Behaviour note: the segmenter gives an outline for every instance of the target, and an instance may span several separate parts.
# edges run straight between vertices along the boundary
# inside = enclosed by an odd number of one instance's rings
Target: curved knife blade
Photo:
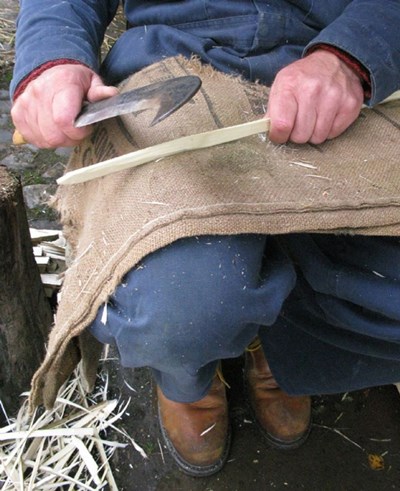
[[[90,103],[84,106],[74,122],[75,127],[80,127],[120,115],[130,113],[138,113],[148,109],[158,110],[150,126],[154,125],[166,118],[192,98],[199,89],[201,85],[201,81],[199,77],[195,76],[183,76],[157,82],[146,86],[134,89],[124,93],[94,103]]]

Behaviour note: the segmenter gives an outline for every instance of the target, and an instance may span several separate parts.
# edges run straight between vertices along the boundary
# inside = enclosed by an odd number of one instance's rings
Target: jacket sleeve
[[[21,0],[19,14],[17,20],[16,43],[16,52],[14,73],[10,88],[11,98],[19,83],[33,71],[47,62],[62,59],[68,59],[80,62],[97,71],[99,67],[99,55],[106,28],[115,14],[118,4],[118,0]]]
[[[305,54],[314,46],[321,43],[331,45],[348,53],[362,64],[369,71],[371,84],[371,97],[366,103],[371,106],[379,102],[400,88],[400,0],[353,0],[336,20],[323,29],[320,33],[305,49]]]

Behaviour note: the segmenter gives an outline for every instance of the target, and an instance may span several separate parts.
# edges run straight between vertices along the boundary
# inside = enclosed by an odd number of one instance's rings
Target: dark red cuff
[[[78,65],[78,64],[86,66],[82,63],[76,60],[68,59],[59,59],[47,62],[37,68],[31,72],[20,82],[15,91],[13,97],[14,103],[18,97],[24,92],[29,83],[37,78],[45,71],[57,65],[72,64]]]
[[[329,52],[334,54],[342,61],[351,69],[357,74],[361,81],[364,92],[365,99],[369,99],[371,96],[371,84],[370,75],[367,69],[356,59],[351,55],[344,51],[334,46],[326,44],[317,44],[308,50],[307,54],[311,54],[311,53],[321,49]]]

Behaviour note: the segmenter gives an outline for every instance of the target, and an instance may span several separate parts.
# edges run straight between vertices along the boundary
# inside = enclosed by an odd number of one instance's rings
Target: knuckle
[[[306,134],[303,132],[294,130],[290,135],[290,141],[297,144],[301,144],[305,143],[309,140],[310,136],[311,135]]]
[[[309,94],[314,96],[314,95],[318,93],[318,94],[324,91],[324,85],[320,79],[315,78],[311,78],[306,80],[308,81],[306,82],[303,90],[307,92]]]
[[[358,112],[361,109],[362,101],[358,100],[358,98],[354,97],[348,97],[346,100],[346,105],[345,105],[347,112],[352,113]]]
[[[21,96],[21,97],[30,98],[41,98],[43,91],[43,85],[40,79],[41,78],[31,81],[28,86],[24,92]]]
[[[14,123],[14,124],[18,121],[19,117],[19,109],[18,107],[14,105],[11,109],[10,112],[11,117]]]
[[[323,134],[315,132],[313,135],[310,139],[310,143],[317,145],[322,143],[327,139],[327,135],[325,133]]]
[[[274,121],[274,130],[276,133],[283,134],[289,134],[292,129],[292,124],[289,120],[279,119]]]
[[[303,144],[307,142],[308,140],[308,139],[301,135],[298,135],[294,134],[296,135],[291,135],[290,139],[293,143],[298,144]]]
[[[58,111],[53,114],[53,120],[55,125],[60,128],[63,128],[72,126],[72,121],[70,117],[63,111]]]
[[[15,113],[25,110],[29,103],[31,99],[26,90],[18,97],[18,98],[15,102],[12,107],[12,111]]]
[[[63,138],[58,134],[54,133],[46,136],[46,138],[44,142],[45,148],[55,148],[59,146],[62,146],[63,142]]]
[[[325,89],[325,94],[324,96],[327,100],[332,101],[337,101],[338,104],[343,98],[343,92],[341,88],[340,88],[336,85],[332,85]]]

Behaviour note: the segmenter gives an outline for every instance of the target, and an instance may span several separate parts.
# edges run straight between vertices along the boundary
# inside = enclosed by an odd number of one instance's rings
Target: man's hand
[[[77,128],[73,126],[74,119],[79,114],[84,100],[92,102],[112,96],[118,92],[115,87],[105,86],[99,76],[86,66],[73,64],[56,65],[43,72],[40,76],[29,83],[25,90],[17,99],[11,110],[12,119],[16,128],[22,135],[26,141],[42,148],[51,148],[76,145],[92,131],[91,127]]]
[[[304,143],[309,142],[317,144],[340,135],[353,123],[358,116],[363,102],[363,89],[359,76],[334,54],[323,50],[318,50],[308,56],[285,67],[277,75],[271,88],[267,112],[267,117],[271,118],[270,140],[276,143],[284,143],[289,140],[296,143]]]

